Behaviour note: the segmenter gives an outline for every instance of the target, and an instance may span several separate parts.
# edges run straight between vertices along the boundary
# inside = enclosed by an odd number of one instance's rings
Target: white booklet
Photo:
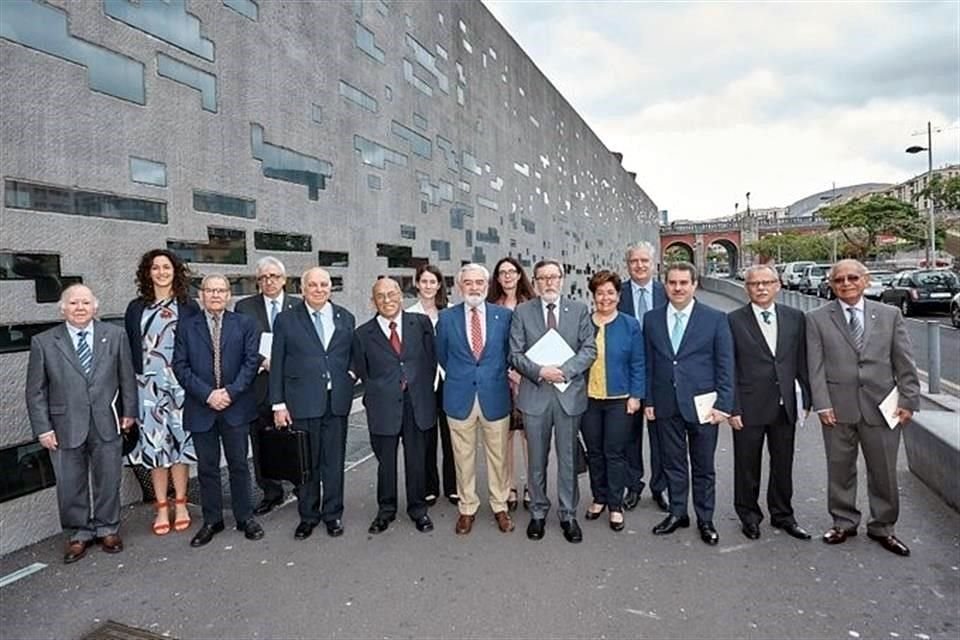
[[[271,359],[272,347],[272,332],[262,332],[259,347],[259,354],[267,359]]]
[[[549,329],[525,354],[531,361],[540,366],[560,366],[576,354],[555,329]],[[562,393],[569,387],[570,382],[558,382],[553,385]]]
[[[889,428],[893,429],[899,424],[899,420],[896,411],[899,405],[899,393],[897,387],[895,386],[881,402],[878,407]]]
[[[699,423],[704,424],[710,422],[710,413],[714,406],[718,396],[716,392],[710,392],[705,394],[695,395],[693,399]]]

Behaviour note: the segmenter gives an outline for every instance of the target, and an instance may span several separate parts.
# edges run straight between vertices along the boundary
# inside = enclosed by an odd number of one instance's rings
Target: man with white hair
[[[123,329],[95,320],[99,302],[87,286],[76,283],[63,291],[58,305],[66,322],[32,337],[26,384],[26,403],[31,426],[41,445],[49,451],[56,478],[61,525],[67,537],[64,561],[68,565],[80,559],[96,540],[106,553],[118,553],[124,548],[118,532],[120,521],[120,488],[122,464],[122,444],[113,407],[114,397],[119,400],[120,428],[126,431],[134,424],[138,413],[137,385],[130,352]],[[90,499],[90,477],[92,477],[92,510]]]
[[[510,405],[510,393],[507,378],[511,310],[486,301],[489,279],[489,271],[480,264],[466,264],[458,273],[457,284],[464,302],[440,312],[436,330],[436,358],[446,373],[442,406],[448,418],[455,462],[459,500],[459,516],[455,528],[457,535],[470,534],[479,504],[476,488],[476,471],[475,464],[478,432],[482,435],[487,461],[489,502],[500,531],[506,533],[514,530],[514,524],[508,513],[509,486],[506,459],[508,440]]]

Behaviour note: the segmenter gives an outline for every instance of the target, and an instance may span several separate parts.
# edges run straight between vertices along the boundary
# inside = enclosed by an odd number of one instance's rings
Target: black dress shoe
[[[755,540],[759,539],[761,534],[758,524],[743,522],[741,529],[743,533],[748,539]]]
[[[316,524],[301,521],[298,525],[295,531],[294,537],[298,540],[304,540],[311,536],[312,532],[316,525]]]
[[[613,513],[623,513],[611,511],[611,518],[609,521],[609,525],[610,529],[616,532],[619,532],[623,530],[625,526],[624,520],[616,521],[612,519]]]
[[[387,530],[390,524],[394,519],[394,517],[385,518],[383,517],[377,516],[372,522],[368,529],[368,533],[373,534],[378,534]]]
[[[623,507],[627,510],[632,510],[636,508],[640,501],[640,492],[632,490],[628,490],[624,498],[623,503]]]
[[[677,516],[670,514],[662,521],[652,529],[653,535],[664,535],[671,534],[679,528],[686,528],[690,526],[690,521],[688,516]]]
[[[599,511],[595,511],[588,509],[586,510],[584,515],[587,520],[595,520],[599,518],[606,508],[605,504],[594,503],[592,506],[599,506],[601,507]]]
[[[869,538],[877,542],[885,549],[900,556],[907,557],[910,555],[910,551],[908,547],[893,535],[886,536],[875,534],[868,532],[867,534]]]
[[[261,540],[264,536],[264,531],[259,523],[255,519],[251,518],[243,522],[238,522],[236,526],[237,530],[244,532],[244,537],[248,540]]]
[[[459,504],[459,496],[456,494],[451,494],[447,496],[448,501],[453,505],[456,506]]]
[[[263,498],[259,504],[253,510],[254,515],[263,515],[268,513],[283,503],[283,498],[282,496],[278,498]]]
[[[522,502],[524,510],[529,510],[531,503],[531,497],[527,486],[524,487]]]
[[[583,541],[582,532],[576,520],[575,519],[561,522],[561,527],[563,531],[564,538],[571,543],[579,543]]]
[[[719,540],[719,536],[712,522],[700,522],[698,524],[701,540],[707,544],[712,546],[718,544]],[[759,538],[759,528],[757,531]]]
[[[526,534],[529,539],[534,540],[539,540],[543,538],[545,531],[545,519],[541,518],[532,518],[527,528]]]
[[[653,492],[652,497],[654,501],[663,512],[669,512],[669,504],[666,498],[662,492]]]
[[[517,510],[519,503],[517,497],[517,493],[516,489],[510,489],[508,496],[509,496],[506,502],[508,511],[513,512]]]
[[[330,537],[338,537],[344,534],[344,528],[341,519],[337,518],[337,519],[330,521],[326,522],[326,526],[327,532]]]
[[[414,521],[416,527],[418,531],[423,532],[429,532],[433,530],[434,526],[429,516],[425,514]]]
[[[215,535],[223,531],[225,527],[223,521],[220,521],[211,525],[205,523],[191,540],[190,545],[192,547],[200,547],[209,543]]]
[[[794,538],[802,540],[809,540],[813,537],[802,528],[795,523],[788,523],[784,524],[774,524],[771,526],[782,530]]]
[[[433,506],[436,504],[437,500],[437,495],[435,494],[429,494],[425,497],[425,501],[429,506]]]

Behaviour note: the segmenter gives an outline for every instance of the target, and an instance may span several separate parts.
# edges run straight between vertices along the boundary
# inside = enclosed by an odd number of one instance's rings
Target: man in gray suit
[[[564,536],[570,543],[582,542],[582,533],[575,517],[579,494],[575,470],[576,440],[581,417],[587,407],[587,394],[584,374],[596,358],[594,329],[587,306],[582,303],[561,298],[563,283],[563,269],[558,261],[542,260],[534,266],[534,280],[539,297],[518,305],[513,314],[510,341],[510,360],[513,367],[523,376],[516,405],[523,412],[528,448],[528,473],[531,495],[531,520],[527,529],[528,538],[539,541],[544,535],[545,519],[550,507],[546,492],[546,476],[551,434],[555,431],[555,448],[558,468],[557,477],[559,515]],[[539,365],[525,355],[550,329],[556,330],[576,355],[563,362]],[[562,393],[555,383],[570,383]]]
[[[909,556],[909,548],[894,536],[894,528],[899,511],[896,463],[902,429],[919,407],[920,388],[910,340],[899,309],[864,299],[863,292],[869,284],[869,275],[863,264],[854,260],[842,260],[832,267],[829,280],[838,300],[807,314],[808,360],[813,406],[822,424],[828,470],[828,508],[834,524],[822,537],[827,544],[840,544],[857,533],[862,513],[856,508],[858,446],[862,449],[867,469],[870,516],[867,526],[867,535],[888,550],[902,556]],[[894,412],[898,423],[890,429],[878,406],[894,388],[900,395]]]
[[[42,446],[49,450],[56,478],[61,525],[67,537],[64,562],[70,564],[84,557],[87,548],[97,540],[106,553],[119,553],[124,547],[119,535],[122,444],[113,405],[115,396],[119,398],[120,428],[127,430],[134,424],[137,413],[137,385],[124,329],[94,320],[99,304],[89,288],[78,284],[65,289],[58,304],[66,322],[36,335],[31,342],[26,385],[26,402],[32,430]],[[89,481],[93,477],[93,502],[91,515]]]

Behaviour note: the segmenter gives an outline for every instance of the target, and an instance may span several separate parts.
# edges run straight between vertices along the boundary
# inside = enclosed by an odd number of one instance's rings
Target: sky
[[[638,173],[637,182],[670,219],[704,219],[733,213],[736,202],[743,211],[749,190],[751,208],[783,206],[830,187],[870,182],[900,182],[927,170],[927,154],[906,155],[907,146],[927,146],[926,122],[942,130],[933,134],[934,167],[960,163],[960,2],[664,2],[483,0],[487,7],[610,150],[624,153],[623,167]]]

